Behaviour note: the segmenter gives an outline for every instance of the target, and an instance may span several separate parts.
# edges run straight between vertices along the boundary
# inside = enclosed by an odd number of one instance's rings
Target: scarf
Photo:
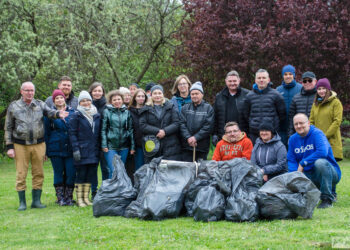
[[[97,110],[95,106],[92,103],[91,106],[89,108],[78,105],[77,110],[81,112],[88,121],[90,124],[93,129],[93,117],[96,113],[97,115]]]
[[[283,80],[282,82],[282,86],[287,89],[288,89],[292,88],[296,86],[296,82],[293,78],[293,81],[288,84],[286,84]]]

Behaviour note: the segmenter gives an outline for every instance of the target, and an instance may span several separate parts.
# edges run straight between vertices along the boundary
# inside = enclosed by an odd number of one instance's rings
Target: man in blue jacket
[[[341,171],[333,155],[333,152],[327,138],[321,130],[310,124],[310,122],[305,114],[299,113],[293,117],[293,122],[296,133],[291,136],[289,140],[289,147],[287,157],[289,172],[298,171],[302,172],[321,190],[321,202],[318,208],[326,208],[331,207],[336,198],[336,184],[341,180]]]

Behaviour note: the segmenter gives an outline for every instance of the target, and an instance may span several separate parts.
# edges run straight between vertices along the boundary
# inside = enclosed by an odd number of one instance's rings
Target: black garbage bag
[[[123,163],[119,155],[115,155],[113,162],[114,170],[113,175],[111,179],[104,180],[94,199],[93,204],[93,214],[95,217],[104,216],[123,216],[126,208],[136,197],[136,192],[132,185],[131,181],[127,174]]]
[[[178,216],[183,206],[184,196],[189,187],[190,183],[192,183],[196,172],[195,163],[174,161],[162,160],[157,166],[151,181],[145,190],[140,192],[137,199],[141,211],[138,211],[138,217],[142,219],[146,219],[159,220],[167,218],[173,218]]]
[[[263,182],[263,175],[259,167],[256,166],[249,161],[244,158],[236,158],[226,162],[231,166],[231,178],[232,186],[231,195],[227,198],[226,202],[225,217],[226,220],[239,222],[244,221],[256,221],[259,216],[259,211],[257,202],[255,200],[257,193]]]
[[[320,192],[310,179],[309,180],[302,172],[293,172],[291,173],[287,173],[273,178],[262,186],[259,190],[256,198],[260,208],[260,214],[263,218],[270,219],[284,219],[295,218],[298,216],[305,218],[311,218],[314,210],[320,198]]]
[[[222,219],[224,215],[225,207],[225,199],[224,195],[220,192],[213,186],[207,186],[201,188],[197,195],[193,205],[193,216],[196,221],[202,221],[206,222],[211,221],[217,221]]]

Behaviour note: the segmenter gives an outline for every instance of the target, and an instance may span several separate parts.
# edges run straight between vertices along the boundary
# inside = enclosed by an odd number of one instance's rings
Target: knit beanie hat
[[[136,83],[132,83],[128,86],[130,87],[133,86],[137,86],[135,87],[140,88],[138,84]]]
[[[331,90],[331,86],[329,80],[326,78],[321,78],[323,79],[319,79],[316,84],[316,89],[320,87],[324,87],[329,90]]]
[[[275,133],[275,130],[271,123],[264,121],[260,124],[259,129],[259,131],[265,130],[268,131],[272,131],[270,132]]]
[[[60,95],[64,97],[65,101],[66,99],[66,98],[63,92],[59,89],[55,89],[52,94],[52,99],[54,103],[56,97]]]
[[[80,104],[81,100],[86,99],[90,99],[88,100],[92,101],[92,99],[90,95],[87,91],[84,90],[80,92],[78,99],[78,103]]]
[[[195,82],[192,86],[191,85],[190,92],[193,90],[198,90],[203,94],[204,94],[203,87],[202,88],[202,83],[199,81]]]
[[[151,82],[147,84],[145,88],[145,92],[149,91],[149,89],[150,91],[152,87],[156,85],[154,82]]]
[[[283,67],[282,72],[282,78],[286,72],[288,72],[292,73],[295,78],[295,70],[294,66],[291,65],[287,65]]]
[[[163,87],[160,85],[156,85],[154,86],[149,90],[151,90],[151,94],[152,94],[154,90],[161,90],[159,91],[164,92]]]

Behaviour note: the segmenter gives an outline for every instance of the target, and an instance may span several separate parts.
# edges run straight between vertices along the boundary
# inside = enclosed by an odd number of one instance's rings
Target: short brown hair
[[[144,106],[147,103],[148,99],[148,97],[146,93],[143,89],[138,88],[135,92],[133,97],[132,98],[130,102],[129,107],[133,107],[136,108],[136,97],[139,92],[141,92],[145,95],[145,99]]]
[[[188,90],[189,88],[189,91],[192,85],[191,82],[187,76],[183,74],[181,75],[180,75],[176,78],[175,82],[171,91],[171,92],[174,96],[178,91],[178,83],[181,81],[179,80],[185,79],[189,86]]]
[[[63,81],[70,81],[71,82],[72,81],[70,77],[68,76],[62,76],[60,79],[59,83],[61,83]]]
[[[226,133],[226,128],[229,127],[233,126],[237,126],[240,131],[240,129],[239,124],[236,122],[230,121],[232,122],[227,122],[225,125],[224,130]]]
[[[91,84],[88,90],[89,93],[92,97],[92,92],[96,87],[100,86],[102,88],[103,92],[103,96],[105,96],[105,90],[103,84],[99,82],[95,82]]]
[[[110,105],[111,103],[111,101],[114,96],[120,96],[122,99],[124,103],[124,99],[123,96],[119,90],[113,90],[111,91],[107,94],[107,100]]]

